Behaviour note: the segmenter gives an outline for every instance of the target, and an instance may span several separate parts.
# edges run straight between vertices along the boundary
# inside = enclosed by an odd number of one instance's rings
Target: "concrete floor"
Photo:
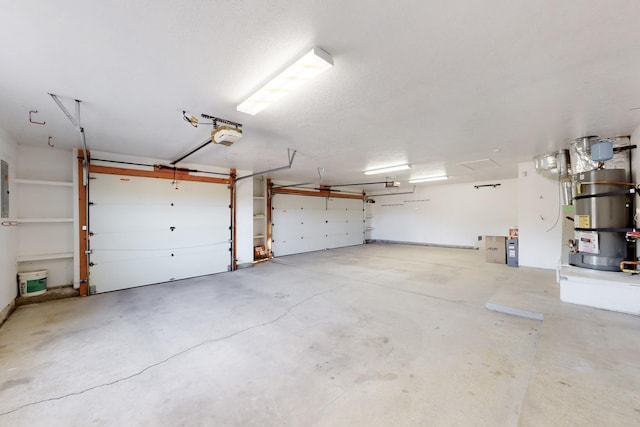
[[[309,254],[284,257],[245,270],[83,298],[75,298],[19,307],[0,329],[0,426],[78,426],[101,425],[183,426],[624,426],[640,426],[640,317],[560,303],[554,272],[484,263],[482,252],[413,246],[373,244]],[[544,314],[542,322],[485,309],[486,303]]]

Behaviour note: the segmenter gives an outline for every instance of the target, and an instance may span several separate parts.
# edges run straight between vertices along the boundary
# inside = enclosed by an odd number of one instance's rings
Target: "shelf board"
[[[59,186],[63,186],[72,187],[74,182],[58,181],[37,180],[27,179],[17,179],[19,178],[15,179],[15,183],[20,184],[42,185]]]
[[[253,237],[254,239],[263,238],[266,236],[262,235],[254,235]]]
[[[73,218],[17,218],[15,221],[19,223],[69,223],[73,222]]]
[[[266,198],[263,196],[253,196],[253,199],[256,200],[263,200]]]
[[[263,214],[259,214],[261,215],[254,215],[253,218],[256,219],[264,219],[265,217],[265,215]]]
[[[73,253],[55,253],[51,254],[29,255],[17,256],[17,262],[40,261],[45,260],[49,260],[64,259],[73,258]]]

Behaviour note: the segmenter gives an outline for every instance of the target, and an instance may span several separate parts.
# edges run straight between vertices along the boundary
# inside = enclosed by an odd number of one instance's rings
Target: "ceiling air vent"
[[[477,171],[482,170],[499,168],[500,166],[494,161],[488,158],[487,159],[483,159],[465,162],[458,163],[458,165],[462,166],[472,171]]]

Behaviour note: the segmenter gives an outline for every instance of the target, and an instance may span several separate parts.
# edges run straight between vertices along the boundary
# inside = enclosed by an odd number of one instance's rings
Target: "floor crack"
[[[0,413],[0,417],[11,414],[25,408],[49,402],[57,401],[65,399],[69,397],[78,396],[93,390],[114,385],[131,379],[137,377],[154,368],[164,364],[176,358],[203,346],[209,344],[217,343],[237,336],[258,328],[268,326],[277,322],[288,316],[294,309],[311,300],[344,287],[346,285],[342,285],[313,294],[288,307],[284,312],[271,320],[250,326],[232,333],[216,338],[208,339],[193,345],[181,351],[171,355],[132,374],[112,381],[92,386],[82,390],[25,404],[8,411]]]

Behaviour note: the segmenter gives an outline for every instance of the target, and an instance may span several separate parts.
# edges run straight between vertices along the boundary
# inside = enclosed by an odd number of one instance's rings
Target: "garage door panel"
[[[333,234],[341,232],[346,232],[348,224],[346,220],[331,220],[326,223],[326,230],[327,234]]]
[[[125,257],[120,254],[115,253],[110,255],[109,259],[103,259],[98,263],[91,267],[91,284],[97,287],[97,292],[106,292],[157,283],[165,282],[171,280],[170,268],[157,268],[160,266],[168,266],[171,262],[170,253],[165,251],[161,253],[155,252],[149,252],[139,253]]]
[[[350,222],[363,222],[364,220],[364,211],[350,210],[346,212],[345,218]]]
[[[133,206],[141,204],[153,204],[153,201],[164,200],[168,191],[171,189],[170,181],[152,178],[106,174],[95,174],[91,173],[90,198],[93,202],[93,196],[99,194],[100,202],[104,204],[118,204],[128,206]],[[150,185],[149,180],[156,181],[156,185]],[[144,195],[144,199],[139,196]]]
[[[230,241],[228,231],[226,233],[222,232],[204,232],[198,229],[183,230],[182,233],[174,235],[171,240],[172,244],[171,247],[178,249],[196,247],[213,247],[219,245],[223,245],[228,249],[230,246]]]
[[[272,251],[274,256],[283,256],[298,253],[302,253],[307,252],[306,246],[302,247],[303,243],[298,240],[279,239],[273,241],[272,247]]]
[[[283,209],[296,210],[294,209],[307,210],[312,209],[321,210],[325,210],[325,198],[319,197],[313,197],[298,195],[288,195],[276,194],[272,201],[272,207],[275,209]]]
[[[170,241],[172,233],[168,230],[127,230],[124,232],[93,232],[91,239],[91,247],[97,249],[105,250],[138,251],[163,249],[167,249],[171,247]]]
[[[326,239],[325,235],[308,229],[303,229],[301,230],[286,230],[285,232],[278,234],[274,233],[274,254],[278,256],[286,255],[296,253],[302,253],[312,251],[325,249],[326,247],[325,243]]]
[[[169,215],[169,220],[177,226],[194,224],[203,225],[211,224],[223,217],[230,218],[230,209],[226,207],[205,206],[207,207],[181,207],[171,211]]]
[[[95,286],[97,292],[102,292],[227,271],[230,260],[230,229],[229,191],[227,185],[188,181],[178,182],[178,190],[167,180],[139,177],[122,177],[115,175],[96,174],[90,190],[93,203],[90,208],[91,250],[90,284]]]
[[[327,205],[331,218],[339,218],[338,220],[331,223],[329,240],[328,244],[332,247],[341,247],[362,244],[364,241],[364,208],[363,201],[358,199],[350,199],[330,198]]]
[[[298,195],[276,194],[272,201],[273,244],[272,249],[275,256],[279,256],[345,246],[349,246],[363,243],[364,230],[363,215],[363,201],[358,199],[329,198]]]
[[[176,264],[173,271],[176,278],[184,278],[200,276],[219,272],[228,271],[230,259],[229,245],[210,245],[210,246],[199,248],[190,248],[178,249],[174,251],[174,256],[172,261]]]
[[[192,204],[195,206],[209,205],[228,206],[230,201],[229,187],[225,184],[213,184],[204,182],[190,181],[178,181],[178,190],[173,191],[170,198],[176,202],[187,204]],[[203,195],[208,196],[203,200]]]
[[[348,238],[348,236],[344,233],[335,233],[337,234],[332,234],[328,235],[327,240],[327,246],[333,248],[347,246]]]
[[[274,247],[273,251],[275,256],[281,256],[327,249],[325,244],[326,240],[324,236],[319,237],[296,238],[279,240],[272,242],[274,243]]]
[[[339,210],[354,210],[362,212],[363,208],[363,199],[341,198],[329,198],[327,201],[328,206],[328,210],[332,210],[336,209]]]
[[[169,217],[169,213],[166,207],[160,207],[156,205],[141,205],[133,206],[110,204],[101,204],[99,205],[91,206],[92,231],[116,231],[120,232],[125,231],[133,231],[141,229],[156,230],[160,229],[159,221],[149,221],[150,212],[157,219]]]
[[[309,232],[305,231],[312,226],[306,217],[306,213],[302,210],[273,210],[273,218],[277,218],[277,222],[273,220],[274,224],[272,231],[274,239],[287,240],[299,239]]]
[[[318,235],[314,236],[310,236],[304,239],[306,243],[307,252],[312,251],[325,250],[327,247],[327,240],[326,235]]]
[[[352,231],[347,233],[346,241],[344,246],[351,246],[364,244],[365,237],[364,236],[364,231],[357,230],[359,231]]]
[[[332,247],[341,247],[358,245],[363,244],[364,238],[363,233],[359,232],[347,232],[334,235],[332,243],[334,246]]]
[[[303,238],[305,233],[303,228],[300,226],[290,226],[292,227],[287,227],[283,230],[275,230],[275,227],[273,227],[273,240],[281,240],[283,241]]]

